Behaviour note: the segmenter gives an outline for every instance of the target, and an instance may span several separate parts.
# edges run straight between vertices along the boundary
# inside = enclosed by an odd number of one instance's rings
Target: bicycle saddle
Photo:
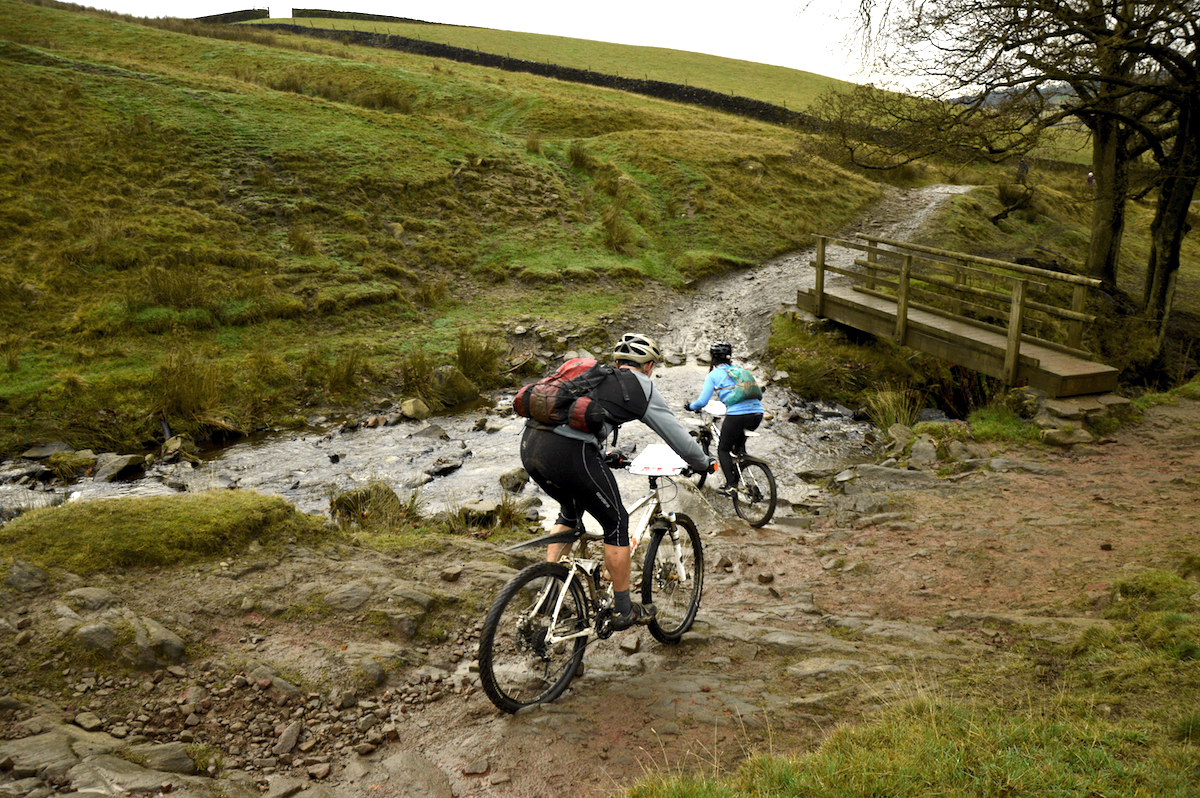
[[[508,547],[505,551],[516,551],[536,547],[544,547],[551,544],[571,543],[579,540],[592,541],[601,540],[604,536],[576,528],[559,532],[551,532]]]

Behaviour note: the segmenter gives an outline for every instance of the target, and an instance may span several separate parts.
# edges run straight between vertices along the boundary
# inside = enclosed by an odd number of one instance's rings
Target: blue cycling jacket
[[[717,366],[710,371],[706,378],[700,397],[687,406],[692,410],[697,410],[706,406],[715,393],[718,400],[723,402],[725,397],[729,396],[736,383],[725,368]],[[727,406],[727,415],[741,415],[764,412],[761,400],[757,399],[748,399],[731,406]]]

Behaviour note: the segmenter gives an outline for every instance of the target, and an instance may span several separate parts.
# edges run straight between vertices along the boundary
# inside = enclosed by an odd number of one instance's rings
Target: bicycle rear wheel
[[[739,464],[740,478],[733,500],[734,507],[737,514],[753,527],[761,527],[770,521],[776,508],[777,496],[777,488],[772,472],[765,462],[754,458],[744,457]]]
[[[583,656],[588,635],[554,643],[548,642],[551,630],[561,636],[585,629],[588,624],[588,598],[585,588],[577,579],[572,582],[555,618],[556,601],[565,586],[569,571],[563,564],[544,562],[526,567],[504,586],[486,616],[481,633],[478,651],[479,674],[483,691],[499,709],[512,714],[524,707],[554,700],[567,689]]]
[[[662,643],[676,643],[693,626],[701,600],[704,576],[704,554],[700,537],[694,522],[686,515],[676,514],[673,529],[654,529],[646,550],[641,589],[643,603],[654,603],[657,613],[649,625],[650,633]]]

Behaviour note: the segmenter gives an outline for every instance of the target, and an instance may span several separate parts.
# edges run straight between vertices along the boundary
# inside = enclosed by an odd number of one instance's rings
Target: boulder
[[[424,420],[429,418],[432,414],[430,409],[426,403],[420,398],[410,398],[404,400],[401,404],[401,415],[406,418],[417,420]]]
[[[430,378],[434,393],[446,407],[452,407],[479,399],[479,390],[477,386],[455,367],[450,365],[445,365],[434,370]]]
[[[121,479],[126,479],[142,475],[146,458],[141,455],[119,455],[108,453],[103,453],[97,456],[96,470],[93,477],[95,482],[111,482]]]

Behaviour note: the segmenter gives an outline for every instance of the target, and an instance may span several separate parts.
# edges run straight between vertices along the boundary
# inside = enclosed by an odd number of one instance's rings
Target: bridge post
[[[1078,349],[1082,346],[1083,321],[1071,321],[1068,325],[1068,331],[1067,346]],[[1073,288],[1071,310],[1078,313],[1084,313],[1087,285],[1075,284]]]
[[[1017,379],[1025,299],[1028,281],[1024,279],[1013,279],[1009,324],[1004,369],[1004,379],[1007,386],[1011,387],[1016,385]]]
[[[910,274],[914,256],[910,254],[906,254],[903,259],[900,271],[897,298],[897,311],[894,341],[899,345],[904,345],[907,332],[907,313],[909,301],[909,288]]]
[[[813,305],[814,309],[814,315],[820,318],[824,315],[824,274],[826,239],[822,236],[817,236],[817,242],[815,266],[814,299]]]

